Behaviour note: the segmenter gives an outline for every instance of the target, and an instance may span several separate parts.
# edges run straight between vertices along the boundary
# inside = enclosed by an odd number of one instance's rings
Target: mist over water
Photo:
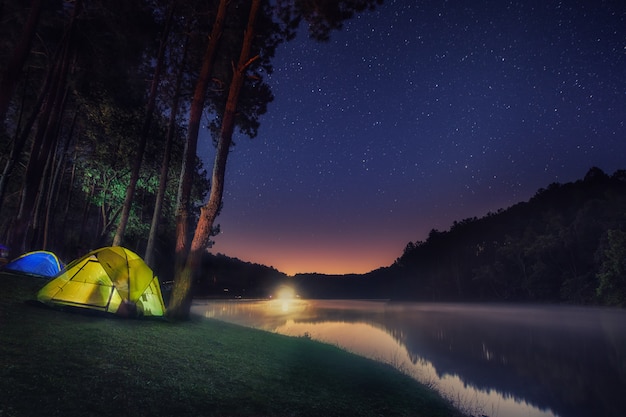
[[[399,303],[370,301],[286,300],[253,301],[197,301],[192,309],[195,314],[288,335],[308,337],[336,345],[361,355],[390,364],[435,388],[465,411],[492,417],[545,416],[577,417],[582,416],[622,416],[626,405],[626,311],[617,309],[550,306],[531,306],[484,304]]]

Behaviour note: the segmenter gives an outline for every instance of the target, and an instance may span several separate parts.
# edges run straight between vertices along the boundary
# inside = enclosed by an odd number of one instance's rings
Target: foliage
[[[155,11],[160,7],[159,2],[124,1],[88,2],[78,16],[76,34],[72,41],[74,53],[67,81],[68,92],[53,153],[56,174],[51,163],[40,182],[50,200],[41,200],[31,214],[31,230],[27,250],[45,248],[54,251],[67,261],[79,256],[88,249],[109,244],[128,182],[131,160],[144,116],[144,104],[147,86],[146,80],[151,72],[151,56],[155,53],[157,34],[163,21]],[[55,64],[55,51],[61,43],[69,13],[74,7],[74,2],[46,2],[27,64],[27,69],[11,105],[3,135],[16,136],[30,113],[37,116],[36,97],[45,82],[46,71]],[[130,216],[126,245],[140,252],[146,239],[153,208],[168,121],[168,89],[164,88],[159,111],[154,120],[147,154],[140,175],[136,201]],[[17,213],[23,174],[31,150],[32,132],[14,170],[10,172],[4,200],[0,202],[1,219],[0,240],[6,243],[11,233],[11,225]],[[164,219],[173,218],[176,204],[178,174],[182,160],[184,128],[174,126],[174,142],[164,206]],[[2,57],[9,53],[16,41],[26,9],[11,0],[6,8],[8,25],[3,26],[3,31],[11,34],[0,43]],[[197,203],[203,200],[208,184],[201,162],[197,159],[193,198]],[[173,222],[164,220],[159,228],[159,251],[163,252],[173,239]],[[13,142],[2,140],[2,156],[8,155]],[[55,175],[59,178],[54,187],[51,178]],[[47,209],[50,218],[44,218]],[[172,51],[178,46],[171,44]]]
[[[183,116],[171,127],[167,121],[174,103],[184,111],[189,105],[194,84],[219,2],[154,0],[71,1],[44,2],[27,59],[16,78],[20,83],[10,98],[9,109],[0,129],[2,155],[14,155],[0,160],[8,169],[0,182],[1,240],[12,242],[17,250],[49,249],[68,259],[82,255],[87,249],[109,244],[129,182],[133,156],[140,141],[150,83],[162,34],[170,10],[174,11],[173,27],[166,44],[164,77],[160,79],[157,106],[123,244],[139,252],[145,243],[155,201],[166,132],[172,127],[175,137],[159,234],[160,246],[156,252],[171,254],[174,246],[174,220],[179,192],[177,181],[181,172],[185,121]],[[314,38],[324,40],[355,13],[375,6],[381,0],[344,0],[337,2],[316,1],[261,2],[262,8],[256,20],[250,63],[242,86],[234,122],[241,133],[250,137],[256,136],[262,115],[274,96],[263,78],[272,72],[271,62],[278,44],[294,36],[299,22],[306,22]],[[211,116],[207,126],[216,133],[222,122],[229,85],[233,77],[232,66],[239,55],[248,17],[249,0],[230,1],[224,30],[221,35],[205,111]],[[29,9],[24,2],[9,0],[3,3],[3,25],[1,30],[0,57],[10,57],[16,50]],[[196,211],[189,214],[193,222],[210,188],[200,160],[191,168],[193,178],[191,204]],[[24,171],[25,166],[43,167],[44,163],[31,164],[38,152],[49,158],[41,172]],[[179,68],[183,69],[181,86],[174,80]],[[0,60],[0,70],[6,70],[6,60]],[[182,56],[183,45],[189,45],[189,52]],[[35,198],[37,188],[43,191]]]
[[[391,268],[390,273],[399,276],[399,287],[413,289],[403,297],[433,300],[481,300],[536,301],[623,304],[625,284],[619,260],[624,246],[620,236],[626,223],[626,183],[620,170],[610,177],[597,168],[592,168],[583,180],[565,184],[552,184],[546,189],[540,189],[530,201],[517,204],[496,214],[455,222],[448,232],[433,231],[425,242],[410,243],[403,254]]]
[[[283,22],[287,23],[287,30],[295,31],[302,21],[306,21],[310,38],[320,41],[329,41],[332,30],[340,30],[343,26],[343,22],[353,17],[355,13],[374,9],[376,5],[381,5],[383,0],[278,0],[278,6],[279,14]],[[296,36],[292,32],[291,36]]]
[[[626,231],[613,229],[607,231],[602,243],[598,251],[598,255],[600,264],[597,276],[599,283],[596,291],[598,296],[605,304],[612,305],[626,306]]]
[[[214,255],[206,252],[203,258],[202,270],[206,273],[199,274],[194,293],[197,296],[223,297],[266,298],[281,284],[286,283],[288,279],[286,275],[273,268],[257,264],[246,262],[220,254]]]

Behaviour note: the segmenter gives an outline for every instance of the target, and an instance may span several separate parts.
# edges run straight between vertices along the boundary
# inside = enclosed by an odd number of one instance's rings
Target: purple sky
[[[252,140],[239,136],[229,158],[223,212],[217,220],[222,231],[211,251],[274,267],[283,272],[362,273],[393,263],[409,241],[425,240],[430,229],[448,230],[453,221],[486,214],[530,198],[539,188],[580,179],[594,165],[609,173],[626,168],[626,4],[622,1],[503,1],[499,0],[415,2],[386,0],[375,12],[367,12],[351,20],[325,44],[314,43],[302,35],[280,47],[269,82],[276,97],[261,121],[259,136]],[[200,155],[212,163],[214,152],[206,140]]]

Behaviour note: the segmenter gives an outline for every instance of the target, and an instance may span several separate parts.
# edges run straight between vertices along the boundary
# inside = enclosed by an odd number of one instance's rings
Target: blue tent
[[[5,265],[3,269],[8,271],[40,276],[47,277],[54,277],[60,272],[63,267],[57,256],[54,253],[46,251],[35,251],[24,254]]]

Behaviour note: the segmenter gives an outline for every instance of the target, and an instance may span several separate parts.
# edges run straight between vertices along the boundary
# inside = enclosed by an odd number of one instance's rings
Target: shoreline
[[[35,415],[46,409],[46,414],[68,416],[133,414],[159,416],[181,415],[198,416],[421,416],[459,416],[463,415],[435,392],[389,366],[307,338],[286,336],[203,318],[181,323],[171,323],[159,320],[132,320],[96,317],[36,307],[26,302],[42,284],[41,280],[0,272],[0,363],[0,388],[4,395],[0,402],[0,414],[15,416]]]

